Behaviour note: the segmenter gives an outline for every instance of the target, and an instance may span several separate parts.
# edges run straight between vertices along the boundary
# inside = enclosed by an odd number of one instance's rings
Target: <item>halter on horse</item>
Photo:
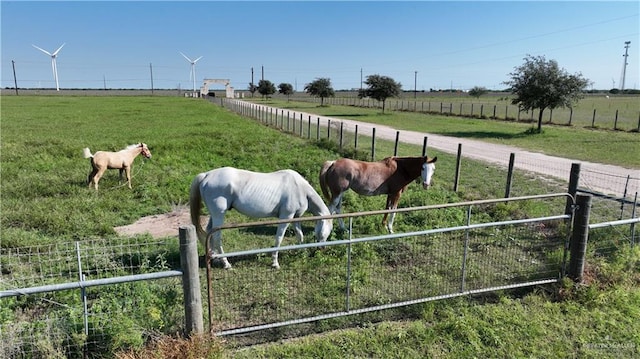
[[[131,190],[131,168],[134,160],[140,153],[146,158],[151,158],[151,153],[145,143],[128,145],[125,149],[117,152],[99,151],[92,155],[89,148],[84,148],[84,158],[91,158],[92,170],[88,177],[88,182],[89,188],[93,182],[96,191],[98,188],[98,183],[104,173],[108,169],[119,169],[119,177],[121,182],[123,173],[126,172],[128,186]]]
[[[190,192],[190,210],[191,220],[196,229],[199,239],[206,245],[207,237],[211,235],[210,248],[223,255],[221,234],[220,230],[211,231],[223,224],[226,211],[232,208],[243,214],[253,218],[274,217],[281,219],[289,219],[301,217],[307,210],[317,216],[323,216],[330,215],[329,210],[318,193],[314,189],[300,174],[292,170],[283,170],[271,173],[260,173],[228,167],[224,167],[196,175],[191,185]],[[332,227],[332,219],[318,220],[315,229],[315,237],[318,242],[324,242],[329,237]],[[203,200],[210,214],[210,219],[205,233],[199,221]],[[279,247],[289,223],[278,224],[275,240],[275,248]],[[303,234],[300,222],[294,222],[294,230],[299,242],[303,242]],[[272,253],[273,267],[279,268],[278,251]],[[226,257],[221,258],[225,269],[232,268]]]
[[[341,213],[341,205],[343,194],[350,188],[359,194],[369,196],[387,194],[386,209],[396,209],[401,195],[409,184],[419,176],[422,176],[423,188],[427,189],[431,184],[431,178],[435,170],[435,164],[437,157],[432,158],[426,157],[388,157],[378,162],[367,162],[343,158],[335,161],[326,161],[321,168],[320,177],[320,185],[325,198],[330,201],[329,207],[332,213]],[[394,233],[392,229],[395,213],[391,213],[387,224],[387,214],[384,215],[382,222],[390,233]],[[344,228],[344,222],[340,219],[341,228]]]

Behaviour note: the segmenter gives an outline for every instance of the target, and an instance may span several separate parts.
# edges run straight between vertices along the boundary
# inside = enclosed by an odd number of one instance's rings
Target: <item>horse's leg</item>
[[[293,226],[295,234],[299,244],[302,244],[304,240],[303,236],[303,232],[301,228],[301,222],[295,222]]]
[[[331,214],[341,214],[341,209],[342,199],[344,192],[342,192],[337,196],[333,197],[333,198],[328,208]],[[343,230],[345,229],[345,226],[343,218],[338,218],[340,228]]]
[[[211,234],[211,239],[209,245],[210,251],[217,253],[221,255],[225,253],[222,247],[222,235],[220,229]],[[211,215],[209,222],[207,226],[207,233],[210,233],[213,228],[216,228],[222,225],[224,221],[224,212],[220,213],[216,215],[212,214]],[[231,265],[228,261],[226,257],[220,257],[221,262],[223,263],[224,269],[231,269]]]
[[[396,209],[401,195],[404,189],[401,190],[394,194],[389,194],[387,198],[386,209]],[[382,223],[387,229],[389,233],[393,233],[393,223],[396,215],[395,211],[387,215],[386,212],[383,218]],[[386,221],[388,217],[388,222]]]
[[[87,183],[89,188],[92,186],[92,182],[95,181],[95,177],[98,171],[95,167],[94,167],[90,173],[88,177]]]
[[[98,190],[98,184],[101,178],[106,170],[106,168],[99,168],[93,178],[93,179],[95,190]]]
[[[289,223],[282,223],[278,225],[278,226],[275,238],[275,248],[279,248],[281,244],[283,238]],[[272,267],[278,269],[280,268],[278,260],[278,252],[274,251],[272,255]]]
[[[127,166],[126,168],[125,166],[125,171],[127,179],[128,187],[130,189],[132,188],[131,183],[131,177],[130,173],[131,169],[131,166]]]

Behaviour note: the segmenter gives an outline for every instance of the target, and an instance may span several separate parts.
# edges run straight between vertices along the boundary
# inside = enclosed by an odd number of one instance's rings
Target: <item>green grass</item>
[[[640,133],[634,132],[599,130],[577,126],[572,127],[543,125],[543,133],[538,134],[531,131],[535,124],[522,122],[480,119],[474,119],[452,116],[424,114],[404,111],[388,111],[383,114],[380,109],[333,105],[321,107],[312,102],[296,102],[270,98],[267,102],[256,98],[255,102],[277,107],[307,112],[325,116],[348,119],[384,125],[401,130],[409,130],[448,136],[472,139],[513,146],[546,154],[593,162],[612,164],[634,168],[640,168],[640,147]]]
[[[111,97],[9,96],[1,98],[2,124],[0,152],[2,199],[0,206],[1,249],[48,245],[104,238],[106,244],[120,241],[112,227],[131,223],[143,216],[171,212],[175,207],[188,203],[188,189],[194,174],[226,165],[261,171],[291,168],[300,172],[318,190],[317,174],[323,161],[356,152],[349,147],[338,153],[336,144],[303,140],[228,112],[205,101],[173,97]],[[290,340],[286,344],[238,348],[232,340],[219,347],[212,357],[316,357],[321,353],[326,357],[438,357],[487,356],[556,357],[577,356],[594,357],[602,351],[589,351],[587,343],[634,344],[637,352],[639,327],[638,314],[639,256],[637,251],[618,250],[592,254],[592,281],[583,287],[565,283],[531,291],[502,293],[492,296],[441,301],[404,309],[311,324],[308,332],[329,332]],[[91,290],[92,311],[99,314],[91,323],[100,341],[94,349],[105,357],[128,348],[137,349],[150,338],[178,333],[183,309],[176,280],[161,282],[140,282]],[[313,256],[304,251],[282,255],[280,264],[297,272],[324,268],[313,282],[300,283],[317,287],[291,300],[289,292],[303,279],[269,269],[269,256],[234,262],[234,272],[216,271],[217,277],[246,273],[261,281],[238,282],[234,295],[218,299],[228,301],[227,318],[265,313],[260,306],[233,312],[252,294],[255,302],[276,306],[285,301],[295,304],[290,311],[305,314],[305,301],[324,301],[329,307],[343,304],[330,294],[344,289],[343,277],[330,264],[344,260],[344,253],[333,248]],[[369,305],[385,298],[370,288],[379,287],[386,296],[394,293],[382,284],[404,279],[433,283],[448,284],[441,274],[393,269],[398,263],[439,263],[445,273],[453,266],[453,258],[431,252],[429,247],[388,242],[356,248],[361,257],[355,257],[354,290],[361,303]],[[459,192],[451,191],[455,168],[454,156],[430,150],[439,158],[434,187],[427,192],[412,183],[399,201],[401,207],[500,197],[504,193],[505,169],[466,160]],[[0,300],[0,326],[29,322],[40,323],[43,308],[55,309],[65,319],[63,328],[77,334],[82,325],[69,322],[80,317],[78,291],[63,291],[45,298],[27,296]],[[96,150],[117,150],[135,142],[147,142],[153,154],[152,160],[135,159],[132,191],[119,185],[117,171],[107,171],[98,193],[85,184],[90,165],[82,156],[83,146]],[[124,273],[123,262],[143,263],[137,271],[173,268],[179,264],[176,239],[168,239],[166,248],[154,248],[131,258],[121,255],[95,257],[115,273]],[[474,216],[486,220],[530,217],[562,212],[563,202],[504,205],[474,209]],[[428,216],[424,214],[406,214],[396,217],[395,231],[408,231],[427,226],[447,226],[464,221],[464,210],[451,210]],[[2,276],[65,273],[73,258],[51,259],[48,269],[27,261],[16,264],[16,256],[2,256]],[[526,173],[515,173],[512,195],[563,192],[565,185],[539,179]],[[230,232],[225,238],[226,250],[272,245],[272,231],[268,230]],[[384,197],[363,197],[348,193],[343,208],[350,212],[384,208]],[[384,233],[379,216],[357,219],[359,233]],[[378,141],[377,159],[393,153],[393,143]],[[420,154],[421,147],[401,144],[399,155]],[[555,261],[558,255],[524,247],[522,253],[530,252]],[[486,248],[501,251],[498,240],[478,249],[479,259]],[[249,220],[231,211],[228,222]],[[74,333],[69,340],[81,344],[86,338]],[[604,352],[604,356],[626,357],[625,352]],[[143,235],[130,239],[133,243],[150,241]],[[273,292],[261,283],[279,283]],[[277,340],[288,337],[277,333],[267,339]],[[602,141],[593,141],[593,146],[604,150]],[[293,327],[280,334],[293,334],[299,328]],[[369,157],[366,149],[355,155]],[[289,233],[285,245],[294,242]],[[68,307],[53,304],[68,303]]]

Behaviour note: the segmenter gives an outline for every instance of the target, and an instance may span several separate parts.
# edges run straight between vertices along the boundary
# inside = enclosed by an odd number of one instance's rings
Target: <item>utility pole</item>
[[[17,96],[18,94],[18,90],[16,74],[15,68],[15,64],[14,60],[12,60],[12,65],[14,78],[15,90]]]
[[[261,80],[264,81],[264,66],[262,66],[261,69],[262,69],[261,72]]]
[[[363,71],[361,67],[360,74],[360,91],[362,94],[363,86]]]
[[[414,74],[414,99],[417,98],[417,73],[419,72],[415,71]]]
[[[250,87],[251,97],[253,97],[254,91],[254,69],[252,66],[251,71],[251,80]]]
[[[153,96],[154,92],[154,89],[153,76],[152,63],[150,63],[150,70],[151,86],[151,93]]]
[[[630,41],[626,41],[625,44],[625,54],[622,56],[624,57],[623,66],[622,76],[621,83],[621,87],[620,91],[623,92],[625,87],[626,69],[626,67],[628,64],[627,60],[628,56],[628,52]]]

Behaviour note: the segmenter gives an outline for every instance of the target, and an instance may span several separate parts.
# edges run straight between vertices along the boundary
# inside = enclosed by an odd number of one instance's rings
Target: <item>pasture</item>
[[[290,167],[299,172],[319,191],[318,174],[323,161],[342,157],[335,145],[296,138],[266,127],[199,100],[168,97],[96,97],[23,96],[2,98],[1,186],[0,223],[2,249],[118,237],[112,227],[131,223],[140,217],[170,212],[187,204],[191,179],[198,173],[217,167],[230,166],[264,172]],[[238,348],[231,343],[200,341],[172,351],[175,358],[189,349],[196,353],[210,348],[209,357],[335,357],[339,356],[384,357],[536,356],[632,357],[640,346],[639,325],[640,292],[637,286],[640,255],[637,249],[619,248],[609,256],[593,262],[593,281],[582,287],[569,283],[517,293],[497,293],[491,296],[441,301],[373,316],[321,323],[305,332],[327,332],[321,335],[305,336],[283,344]],[[104,356],[153,357],[179,328],[178,313],[182,308],[168,290],[180,284],[173,282],[164,287],[141,282],[103,294],[109,305],[103,305],[119,326],[104,336]],[[480,163],[465,163],[466,176],[460,191],[453,193],[449,182],[455,170],[454,156],[430,150],[429,155],[439,157],[433,185],[428,193],[413,183],[402,196],[399,207],[497,197],[503,193],[504,170]],[[119,185],[117,171],[109,170],[102,178],[98,192],[85,184],[91,165],[81,154],[84,147],[113,151],[144,141],[154,156],[149,160],[136,159],[132,176],[132,189]],[[37,313],[43,302],[22,298],[0,299],[0,327]],[[272,232],[239,232],[225,238],[225,250],[230,251],[258,243],[273,244]],[[565,186],[519,174],[515,182],[522,183],[514,195],[561,192]],[[449,212],[435,218],[396,217],[395,231],[416,229],[419,225],[447,226],[457,214]],[[385,197],[361,197],[351,193],[345,195],[344,210],[351,212],[383,208]],[[499,218],[545,213],[549,207],[504,207],[484,215]],[[360,232],[383,233],[378,217],[359,220]],[[2,276],[22,271],[38,271],[28,266],[7,267],[8,258],[2,258]],[[166,249],[165,265],[175,266],[178,257],[176,241]],[[376,150],[377,160],[393,153],[393,144],[381,142]],[[417,155],[422,150],[416,146],[400,145],[399,156]],[[308,269],[309,265],[303,256],[291,258],[290,266]],[[227,222],[247,221],[246,217],[230,211]],[[52,300],[77,296],[76,292],[64,292],[51,296]],[[619,351],[601,351],[598,344],[616,344]],[[163,322],[159,329],[146,329],[149,321]],[[144,342],[162,335],[145,353]],[[593,145],[606,152],[608,144],[596,140]],[[330,252],[315,259],[321,262],[333,260]],[[258,284],[245,290],[249,293],[262,291]],[[132,240],[143,242],[149,238],[141,234]],[[371,261],[383,261],[374,250]],[[289,231],[284,243],[295,242]],[[312,229],[305,227],[307,238]],[[134,292],[135,302],[128,298]],[[268,339],[278,339],[277,333]]]
[[[470,96],[466,93],[433,92],[420,93],[414,98],[412,93],[405,92],[401,96],[387,99],[386,109],[390,111],[416,112],[437,115],[456,116],[461,115],[469,118],[488,119],[492,118],[514,122],[529,123],[537,121],[538,110],[518,113],[518,107],[511,104],[512,95],[506,92],[500,92],[490,93],[477,98]],[[543,120],[545,124],[588,128],[603,130],[631,131],[636,132],[640,131],[640,104],[638,95],[610,95],[601,92],[587,95],[574,104],[573,108],[557,108],[552,111],[546,109],[543,113]],[[357,93],[338,92],[335,98],[325,99],[325,103],[331,105],[346,105],[362,107],[376,107],[381,108],[381,103],[371,99],[358,100]],[[304,94],[296,94],[290,99],[306,102],[312,101],[319,104],[319,100]],[[283,96],[275,96],[282,100]]]
[[[534,134],[529,132],[535,123],[527,121],[510,121],[460,117],[436,114],[432,115],[408,111],[388,111],[382,114],[380,109],[338,105],[332,105],[321,107],[313,101],[298,101],[294,97],[290,102],[278,96],[268,100],[253,98],[253,102],[281,108],[307,112],[330,117],[350,119],[389,126],[401,130],[409,130],[462,138],[466,138],[513,146],[551,155],[593,162],[613,164],[631,168],[640,168],[640,145],[640,133],[631,131],[614,131],[606,129],[595,129],[586,127],[586,122],[574,121],[582,125],[564,126],[543,124],[543,134]],[[640,114],[638,97],[611,98],[608,108],[619,106],[627,109],[627,116],[636,117],[629,125],[636,123]],[[601,98],[587,98],[581,106],[585,107],[604,106]],[[460,97],[451,98],[447,97],[442,101],[463,101]],[[471,101],[468,95],[464,100]]]

